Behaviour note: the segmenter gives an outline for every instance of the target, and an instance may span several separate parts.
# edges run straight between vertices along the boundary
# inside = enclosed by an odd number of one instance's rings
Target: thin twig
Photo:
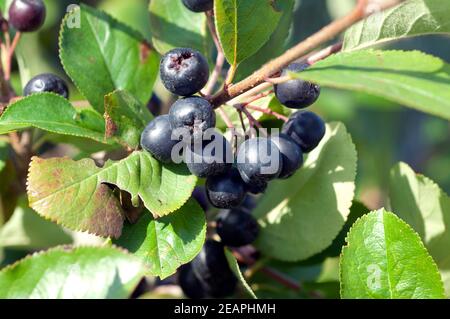
[[[225,61],[225,57],[219,40],[217,34],[214,24],[211,11],[206,13],[207,18],[207,22],[213,41],[215,44],[217,52],[216,63],[213,71],[208,82],[207,86],[204,88],[203,93],[205,96],[209,96],[213,91],[217,83],[223,68],[223,66]]]
[[[12,59],[14,55],[15,49],[16,49],[21,37],[21,32],[16,32],[12,43],[7,49],[7,57],[5,69],[5,80],[9,81],[11,75]]]
[[[266,266],[260,269],[260,271],[268,276],[286,287],[296,291],[300,291],[302,290],[302,286],[296,281],[276,270],[270,267]]]
[[[237,104],[241,101],[245,101],[244,100],[260,93],[266,90],[272,88],[273,84],[266,82],[261,84],[238,96],[227,102],[231,105]]]
[[[243,131],[245,132],[247,131],[246,128],[245,122],[243,117],[242,110],[238,110],[237,109],[240,120]]]
[[[242,247],[238,248],[235,248],[232,250],[234,255],[238,261],[242,263],[247,265],[247,266],[255,268],[256,271],[260,271],[279,283],[290,289],[297,291],[303,290],[301,284],[293,279],[268,266],[266,266],[257,263],[255,259],[249,255],[245,248],[247,247]],[[252,249],[247,249],[250,251]]]
[[[222,118],[229,129],[234,129],[234,126],[231,120],[224,110],[222,108],[218,108],[217,111],[221,117]]]
[[[271,91],[266,91],[255,95],[251,97],[244,103],[243,104],[244,107],[263,98],[266,97],[274,92],[273,90],[269,90]]]
[[[246,105],[246,108],[261,112],[262,113],[276,117],[276,118],[285,122],[286,122],[290,119],[289,118],[283,115],[271,110],[272,109],[257,107],[259,106],[250,105]]]
[[[311,55],[307,58],[307,63],[311,65],[332,55],[341,51],[343,46],[343,42],[339,42],[337,43],[332,45],[318,52]]]
[[[231,85],[214,96],[211,101],[216,107],[253,88],[262,83],[288,65],[323,44],[337,36],[355,23],[366,17],[366,12],[367,0],[359,0],[357,6],[346,16],[331,23],[316,33],[287,51],[279,57],[269,62],[253,74],[235,85]]]

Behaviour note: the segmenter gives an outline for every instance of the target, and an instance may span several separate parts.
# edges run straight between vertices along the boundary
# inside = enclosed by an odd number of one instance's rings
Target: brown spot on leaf
[[[90,223],[89,228],[96,234],[101,236],[117,238],[121,236],[124,219],[120,205],[118,200],[112,193],[108,186],[100,184],[95,192],[94,200],[95,202],[95,210],[89,222]]]
[[[104,115],[106,128],[105,129],[105,136],[106,138],[110,138],[115,135],[118,129],[117,125],[116,124],[108,113],[104,113],[106,114]]]
[[[152,50],[151,46],[147,43],[146,42],[142,42],[140,45],[140,61],[143,65],[146,61],[147,62],[149,56]]]

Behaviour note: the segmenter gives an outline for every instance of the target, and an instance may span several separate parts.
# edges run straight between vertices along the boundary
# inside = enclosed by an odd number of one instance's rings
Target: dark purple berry
[[[225,253],[223,244],[213,240],[207,240],[199,254],[192,262],[192,269],[195,275],[200,281],[208,296],[215,298],[223,298],[231,295],[235,292],[237,284],[237,279],[229,267]]]
[[[170,51],[163,56],[160,66],[161,81],[167,89],[174,94],[182,96],[190,96],[200,91],[206,84],[209,78],[209,67],[206,59],[200,52],[187,48],[178,48]]]
[[[259,233],[259,226],[256,220],[248,213],[238,208],[222,212],[218,216],[216,222],[217,226],[216,227],[217,233],[220,237],[223,244],[232,247],[239,247],[251,244],[255,241]]]
[[[35,93],[50,92],[60,95],[67,99],[69,96],[69,91],[67,85],[63,79],[53,74],[42,74],[38,75],[30,80],[26,85],[23,92],[24,96],[27,96]]]
[[[192,196],[199,204],[205,212],[209,210],[209,202],[207,197],[205,188],[202,186],[196,186],[194,190]]]
[[[245,184],[242,180],[237,169],[233,168],[230,171],[220,175],[207,177],[206,185],[207,195],[210,202],[214,207],[220,208],[227,209],[239,206],[243,201],[245,197],[246,193],[246,189]]]
[[[168,163],[172,162],[172,149],[179,141],[172,139],[172,131],[168,115],[161,115],[152,120],[147,126],[144,130],[141,136],[141,144],[142,148],[150,153],[158,160],[163,162]]]
[[[213,9],[214,5],[214,0],[182,0],[184,5],[190,10],[194,12],[203,12],[208,11]]]
[[[300,79],[295,79],[274,86],[276,96],[280,102],[288,108],[299,109],[305,108],[313,104],[318,98],[320,94],[320,87],[317,85],[307,81]],[[310,65],[306,64],[293,63],[283,70],[281,76],[286,76],[290,72],[300,72],[307,68]]]
[[[188,264],[181,266],[178,275],[178,282],[185,296],[191,299],[201,299],[206,297],[206,294],[201,282],[197,278],[194,274],[191,264]]]
[[[270,139],[260,137],[256,138],[253,138],[246,141],[239,147],[237,158],[237,167],[244,182],[259,189],[264,187],[265,183],[278,177],[282,170],[282,159],[281,154],[277,146]]]
[[[288,122],[283,126],[282,133],[283,133],[289,136],[300,146],[304,153],[310,152],[317,147],[325,135],[326,129],[325,123],[319,116],[312,112],[306,111],[294,113],[291,117]]]
[[[213,137],[213,141],[202,141],[202,143],[195,143],[187,146],[184,153],[185,163],[192,174],[201,178],[222,174],[228,171],[231,167],[233,163],[233,154],[231,145],[221,133],[216,133]]]
[[[200,142],[203,138],[203,133],[207,130],[215,127],[216,121],[215,111],[210,103],[206,99],[199,97],[189,97],[178,100],[174,103],[170,109],[169,113],[171,126],[175,133],[180,137],[186,140],[186,133],[188,136],[188,141],[193,141]]]
[[[303,164],[303,154],[302,150],[291,137],[285,134],[280,134],[271,138],[271,139],[277,146],[281,153],[283,162],[283,168],[280,174],[279,178],[284,179],[291,177]]]
[[[17,31],[24,32],[32,32],[38,30],[44,23],[46,15],[46,10],[44,2],[41,0],[14,0],[11,5],[9,9],[9,22]]]

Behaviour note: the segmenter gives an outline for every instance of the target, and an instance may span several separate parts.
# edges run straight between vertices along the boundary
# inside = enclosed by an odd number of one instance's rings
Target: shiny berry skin
[[[214,110],[211,104],[206,99],[199,97],[189,97],[180,99],[173,104],[169,112],[172,129],[177,131],[174,133],[188,134],[190,141],[201,141],[203,138],[203,133],[207,130],[215,127],[216,123],[216,118]]]
[[[193,272],[191,264],[188,264],[181,266],[178,275],[178,282],[185,296],[191,299],[201,299],[206,297],[206,293],[202,285],[202,284]]]
[[[253,138],[246,141],[239,147],[237,158],[237,167],[241,176],[245,183],[259,187],[265,185],[265,183],[278,177],[282,170],[282,159],[280,151],[274,143],[269,139],[261,137]]]
[[[26,85],[23,93],[25,97],[34,93],[51,92],[62,96],[67,99],[69,96],[69,90],[67,85],[65,81],[61,78],[53,74],[42,74],[38,75],[30,80]]]
[[[223,174],[224,173],[231,169],[233,162],[233,154],[231,145],[221,133],[216,133],[212,141],[202,141],[202,143],[195,143],[187,146],[184,155],[185,162],[190,172],[194,175],[201,178]]]
[[[324,137],[326,130],[325,122],[317,115],[315,113],[307,111],[294,113],[291,117],[288,122],[283,126],[282,133],[289,136],[300,146],[304,153],[308,153],[315,149]]]
[[[248,213],[240,209],[233,209],[231,210],[221,212],[216,220],[216,229],[217,233],[221,239],[221,241],[224,245],[232,247],[239,247],[249,245],[255,241],[259,233],[259,226],[256,220]]]
[[[305,108],[313,104],[318,98],[320,94],[320,86],[304,80],[300,79],[295,79],[274,86],[276,98],[284,105],[289,108],[296,109],[300,109]],[[283,70],[281,76],[288,75],[289,72],[301,72],[309,66],[308,64],[293,63]]]
[[[233,168],[231,170],[223,174],[215,176],[208,177],[206,184],[206,189],[208,198],[211,204],[215,207],[220,208],[227,209],[239,206],[243,201],[245,197],[246,193],[246,189],[245,184],[242,180],[237,169]]]
[[[277,146],[281,153],[283,162],[283,168],[280,174],[279,179],[285,179],[291,177],[303,164],[303,152],[299,145],[289,136],[285,134],[280,134],[271,138],[271,139]]]
[[[168,115],[162,115],[153,119],[147,126],[144,130],[141,136],[141,144],[142,148],[150,153],[154,157],[158,160],[162,162],[168,163],[172,162],[172,149],[179,141],[172,139],[172,131]]]
[[[45,5],[42,0],[14,0],[11,5],[9,9],[9,22],[17,31],[24,32],[32,32],[38,30],[44,23],[46,15],[46,10]]]
[[[208,296],[215,298],[223,298],[231,295],[235,292],[237,284],[237,279],[231,270],[229,266],[226,258],[223,244],[213,240],[207,240],[204,245],[201,251],[191,263],[194,274],[200,281]]]
[[[214,5],[214,0],[182,0],[183,4],[190,10],[194,12],[203,12],[208,11],[213,9]]]
[[[162,59],[160,65],[160,73],[162,82],[166,89],[174,94],[181,96],[190,96],[200,91],[206,84],[209,78],[209,66],[205,57],[197,51],[187,48],[176,48],[165,54]]]

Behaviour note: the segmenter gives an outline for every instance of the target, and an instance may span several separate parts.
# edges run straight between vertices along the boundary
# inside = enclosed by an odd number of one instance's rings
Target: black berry
[[[194,190],[192,196],[199,204],[205,212],[209,210],[209,203],[208,199],[206,195],[206,191],[204,187],[202,186],[196,186]]]
[[[190,96],[200,91],[205,86],[208,81],[209,75],[209,67],[206,59],[200,52],[187,48],[178,48],[170,51],[164,55],[161,61],[160,70],[161,78],[162,82],[167,89],[174,94],[182,96]]]
[[[151,98],[147,105],[149,111],[155,116],[156,116],[161,113],[162,107],[163,107],[163,103],[159,97],[155,94],[152,94]]]
[[[208,296],[216,298],[221,298],[229,296],[233,294],[237,285],[237,279],[231,270],[229,266],[226,258],[223,244],[212,240],[207,240],[200,253],[192,262],[192,268],[195,275],[200,281]]]
[[[45,5],[42,0],[14,0],[11,5],[9,9],[9,21],[12,26],[17,30],[21,32],[30,32],[38,30],[43,24],[45,20],[46,14],[46,10]]]
[[[299,79],[294,79],[281,84],[275,85],[275,94],[279,101],[284,105],[290,108],[297,109],[305,108],[313,104],[318,98],[320,94],[320,88],[318,85]],[[289,72],[301,72],[309,66],[308,64],[293,63],[286,68],[282,72],[282,76],[288,75]]]
[[[266,182],[267,182],[278,177],[282,170],[282,159],[281,154],[278,148],[270,139],[260,137],[258,138],[253,138],[246,141],[239,147],[237,158],[237,167],[243,180],[249,185],[258,188],[256,189],[264,188]]]
[[[218,133],[213,136],[213,141],[203,141],[203,143],[195,143],[187,146],[184,154],[186,163],[191,173],[196,176],[203,178],[216,175],[222,174],[226,172],[231,168],[233,161],[233,155],[231,145],[221,134]]]
[[[325,123],[319,116],[312,112],[306,111],[294,113],[289,120],[283,127],[282,132],[290,137],[300,146],[304,153],[310,152],[317,147],[323,138],[325,134],[326,130]]]
[[[257,205],[253,195],[247,195],[242,203],[239,207],[239,209],[245,212],[250,213],[256,206]]]
[[[24,96],[30,95],[34,93],[51,92],[62,96],[67,99],[69,96],[69,92],[68,87],[64,80],[57,76],[53,74],[40,74],[29,81],[26,85],[24,89]]]
[[[160,161],[168,163],[172,161],[172,149],[179,141],[172,139],[172,131],[168,115],[161,115],[152,120],[147,126],[144,130],[141,136],[141,144],[142,148],[151,153],[154,157]]]
[[[223,244],[227,246],[235,247],[239,247],[251,244],[255,241],[259,233],[259,226],[256,220],[248,213],[240,209],[231,209],[233,210],[224,211],[219,214],[216,221],[217,225],[216,227],[217,233],[220,237]]]
[[[190,10],[194,12],[202,12],[212,10],[214,5],[214,0],[182,0],[184,5]]]
[[[267,181],[262,179],[258,179],[256,182],[250,183],[246,183],[247,192],[248,192],[255,195],[262,194],[266,191],[268,186],[268,182]]]
[[[207,130],[215,127],[216,122],[216,118],[214,110],[211,104],[206,99],[199,97],[188,97],[179,100],[174,103],[170,109],[169,113],[170,117],[170,122],[175,133],[181,135],[188,134],[191,141],[201,141],[203,137],[203,133]]]
[[[246,193],[246,189],[245,184],[242,180],[238,172],[234,167],[228,172],[220,175],[208,177],[206,184],[207,195],[210,202],[214,207],[220,208],[227,209],[239,206],[243,201],[245,197]]]
[[[283,168],[280,174],[279,178],[283,179],[291,177],[303,164],[303,154],[302,150],[291,137],[285,134],[280,134],[270,139],[276,144],[281,153],[282,158],[283,162]]]
[[[181,266],[178,275],[178,282],[185,296],[191,299],[201,299],[206,297],[206,294],[202,285],[202,284],[193,272],[191,264],[188,264]]]

